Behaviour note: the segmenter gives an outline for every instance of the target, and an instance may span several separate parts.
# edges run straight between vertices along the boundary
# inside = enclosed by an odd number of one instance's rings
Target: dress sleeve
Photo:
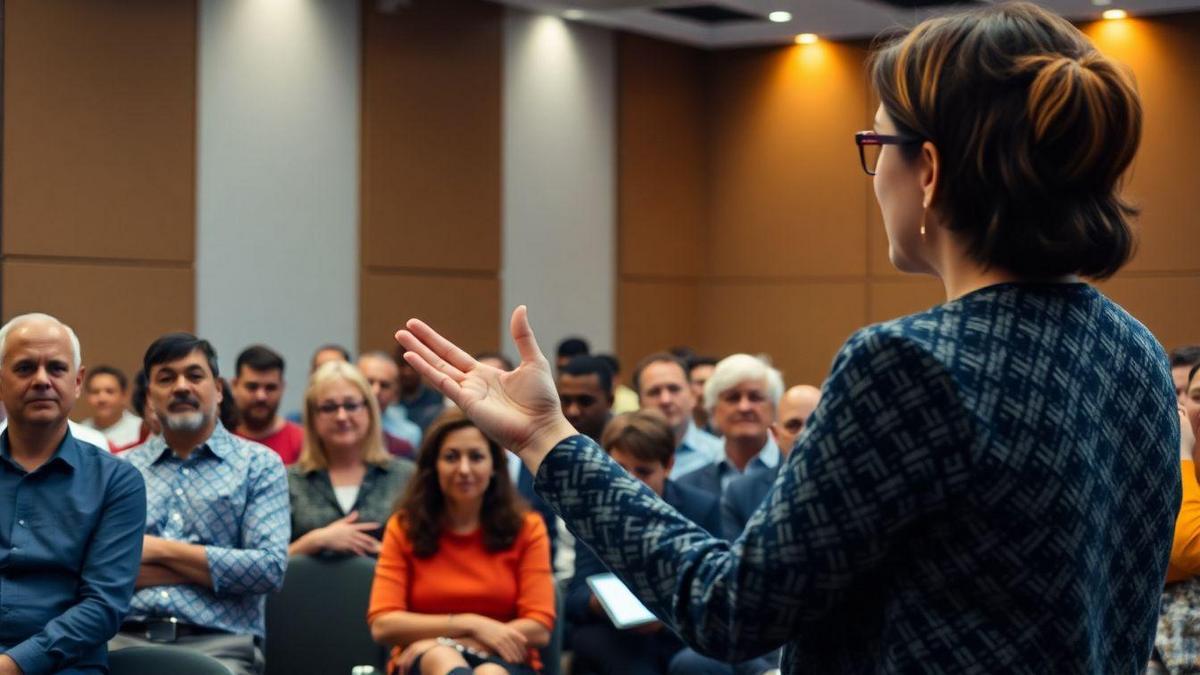
[[[380,554],[377,562],[372,586],[367,619],[369,623],[379,616],[394,611],[407,611],[407,604],[409,577],[408,565],[404,552],[407,548],[407,538],[406,533],[397,515],[393,515],[387,523]]]
[[[855,335],[838,354],[817,410],[770,491],[738,540],[727,543],[692,524],[613,463],[595,443],[580,435],[563,440],[545,459],[537,475],[537,487],[581,541],[592,548],[658,616],[699,652],[727,661],[738,661],[775,649],[807,627],[815,625],[846,599],[848,592],[881,567],[898,542],[925,518],[946,508],[950,499],[968,487],[973,426],[951,377],[927,351],[901,336],[869,328]]]
[[[550,548],[549,541],[542,515],[532,511],[527,513],[520,537],[522,546],[520,559],[518,563],[518,584],[517,617],[532,619],[542,624],[549,630],[553,630],[556,616],[555,587],[550,562]]]
[[[1190,460],[1182,460],[1181,466],[1183,493],[1180,509],[1177,518],[1166,582],[1180,581],[1200,574],[1200,484],[1197,480],[1194,461]]]

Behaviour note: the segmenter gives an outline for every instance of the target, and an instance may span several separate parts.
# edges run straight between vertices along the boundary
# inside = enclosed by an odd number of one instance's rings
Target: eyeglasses
[[[884,145],[912,145],[922,143],[921,139],[912,136],[879,134],[873,131],[860,131],[855,134],[855,141],[858,148],[863,169],[870,176],[876,175],[877,162]]]
[[[357,401],[345,401],[340,403],[332,402],[323,403],[316,407],[317,412],[324,415],[336,415],[339,409],[345,410],[347,414],[352,414],[357,412],[366,408],[367,404],[365,399],[360,399]]]

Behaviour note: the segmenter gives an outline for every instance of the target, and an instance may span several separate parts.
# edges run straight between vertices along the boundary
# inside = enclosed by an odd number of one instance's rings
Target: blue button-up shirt
[[[291,531],[287,476],[279,456],[264,446],[230,434],[218,423],[208,441],[181,461],[161,437],[150,438],[147,443],[122,455],[144,475],[147,491],[146,534],[205,547],[213,589],[189,583],[142,588],[133,596],[131,620],[173,617],[186,623],[242,634],[264,635],[265,594],[282,586]]]
[[[723,455],[723,444],[720,439],[702,430],[689,419],[687,431],[676,450],[674,464],[670,474],[670,478],[678,478],[686,474],[717,462]]]
[[[779,464],[781,457],[779,448],[773,437],[769,433],[767,439],[762,449],[747,464],[744,471],[740,471],[728,458],[723,452],[718,468],[720,478],[722,495],[724,494],[730,483],[739,476],[750,475],[776,468]]]
[[[8,431],[0,432],[0,650],[13,659],[26,675],[55,672],[68,667],[106,667],[107,659],[106,643],[117,631],[129,605],[140,564],[146,506],[145,486],[138,472],[106,451],[76,439],[68,432],[53,456],[35,471],[28,472],[11,458]]]

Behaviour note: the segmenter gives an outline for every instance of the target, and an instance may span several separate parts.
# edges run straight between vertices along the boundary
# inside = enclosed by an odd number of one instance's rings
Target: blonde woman
[[[396,498],[403,490],[415,470],[412,462],[390,456],[383,444],[379,409],[368,382],[353,365],[339,360],[322,364],[312,375],[306,392],[303,416],[305,437],[299,461],[288,470],[289,488],[292,516],[292,539],[288,555],[315,554],[378,555],[383,524],[390,515]]]

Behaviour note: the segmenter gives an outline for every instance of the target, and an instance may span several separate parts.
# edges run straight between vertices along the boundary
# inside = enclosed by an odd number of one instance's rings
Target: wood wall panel
[[[438,0],[434,2],[417,2],[393,14],[378,13],[373,2],[363,1],[361,229],[363,265],[377,267],[484,271],[495,272],[500,268],[502,86],[503,6],[477,0]]]
[[[3,254],[191,262],[194,257],[197,23],[195,1],[162,2],[158,0],[90,0],[86,2],[46,2],[42,0],[10,0],[4,4],[4,63]]]
[[[708,53],[700,50],[623,33],[618,39],[618,171],[619,273],[633,275],[699,277],[706,269],[708,224],[706,91]]]
[[[1143,211],[1137,222],[1141,231],[1139,252],[1128,268],[1132,271],[1200,271],[1200,261],[1195,254],[1198,233],[1200,229],[1200,192],[1197,188],[1196,158],[1200,156],[1200,135],[1183,131],[1194,126],[1200,115],[1200,81],[1195,72],[1195,64],[1200,61],[1200,13],[1092,24],[1084,28],[1103,52],[1129,66],[1136,77],[1143,104],[1143,137],[1126,192]]]
[[[946,301],[944,287],[938,279],[921,275],[907,275],[903,278],[880,280],[873,280],[868,287],[868,323],[876,323],[927,310]]]
[[[731,283],[718,281],[704,287],[700,296],[703,307],[700,348],[703,352],[723,356],[735,352],[766,353],[783,373],[787,384],[810,383],[818,386],[828,373],[834,355],[851,333],[865,324],[866,285],[861,282],[835,283],[818,282],[762,283]]]
[[[360,300],[359,350],[381,349],[390,351],[395,347],[394,334],[410,318],[418,316],[470,352],[498,349],[497,328],[500,318],[499,281],[485,276],[473,277],[389,274],[368,272],[364,274]]]
[[[0,281],[3,321],[24,313],[45,311],[73,327],[80,340],[84,366],[107,364],[117,366],[131,376],[140,369],[144,351],[154,339],[169,331],[194,331],[195,281],[190,266],[167,268],[107,264],[53,263],[8,260],[0,264]],[[83,420],[90,412],[81,400],[71,417]]]
[[[785,48],[735,50],[714,54],[711,93],[711,165],[709,181],[711,208],[710,269],[715,276],[752,277],[758,276],[797,277],[863,275],[867,271],[864,212],[871,181],[862,173],[852,135],[867,124],[867,98],[863,74],[865,51],[855,46],[826,43]]]
[[[698,285],[693,281],[650,280],[646,281],[621,281],[618,290],[618,305],[620,309],[618,332],[618,354],[626,369],[627,376],[631,377],[632,369],[641,358],[651,353],[680,345],[698,346],[700,341],[699,318],[701,311]]]

